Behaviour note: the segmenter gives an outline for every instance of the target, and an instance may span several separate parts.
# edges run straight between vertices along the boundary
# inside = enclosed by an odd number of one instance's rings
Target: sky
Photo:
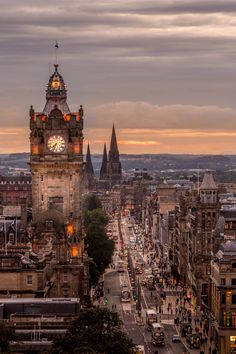
[[[220,0],[89,0],[39,0],[0,0],[0,102],[1,108],[0,131],[0,153],[8,153],[29,151],[29,122],[28,111],[31,103],[37,111],[42,111],[45,103],[45,91],[50,71],[55,63],[55,39],[59,44],[59,70],[63,75],[68,91],[68,103],[71,111],[76,111],[81,103],[84,107],[85,115],[84,143],[90,142],[91,153],[102,153],[104,141],[109,143],[113,123],[115,123],[120,153],[159,153],[236,154],[236,1]]]

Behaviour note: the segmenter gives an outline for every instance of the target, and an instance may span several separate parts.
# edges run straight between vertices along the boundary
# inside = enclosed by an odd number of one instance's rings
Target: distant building
[[[84,185],[86,190],[91,191],[96,189],[96,183],[93,166],[91,158],[90,150],[90,146],[88,143],[87,150],[86,159],[84,173]]]
[[[102,163],[100,171],[100,175],[99,188],[105,189],[109,189],[111,188],[116,184],[120,184],[122,179],[122,170],[119,156],[119,152],[118,147],[114,125],[113,124],[111,140],[110,145],[109,154],[107,157],[106,143],[104,146],[103,156]]]
[[[32,185],[31,176],[21,175],[17,176],[0,176],[0,204],[3,205],[12,205],[16,206],[21,204],[21,200],[23,197],[26,201],[26,205],[31,205],[32,195]]]

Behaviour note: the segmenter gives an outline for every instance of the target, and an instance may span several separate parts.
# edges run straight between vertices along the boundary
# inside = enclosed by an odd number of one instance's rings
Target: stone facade
[[[213,333],[212,334],[217,340],[220,351],[218,352],[221,354],[226,354],[231,353],[231,350],[236,348],[235,344],[236,340],[235,336],[236,330],[236,240],[232,241],[228,241],[222,245],[215,258],[211,263],[211,270],[210,274],[211,284],[211,301],[210,308],[213,316],[211,325]]]

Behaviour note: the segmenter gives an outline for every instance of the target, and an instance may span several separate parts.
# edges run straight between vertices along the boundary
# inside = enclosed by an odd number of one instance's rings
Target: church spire
[[[85,169],[85,173],[87,174],[94,175],[94,171],[91,158],[90,150],[90,146],[88,143],[87,149],[86,162]]]
[[[91,158],[90,150],[90,146],[88,143],[87,150],[86,160],[85,169],[85,186],[88,190],[92,190],[94,189],[96,184],[95,181],[94,171]]]
[[[118,154],[117,153],[119,154],[118,148],[116,136],[115,129],[115,127],[113,123],[112,133],[110,147],[109,155],[110,153],[114,154]]]
[[[108,159],[107,154],[106,143],[104,143],[103,157],[102,162],[102,163],[100,171],[100,180],[106,180],[108,176],[108,170],[107,172],[108,165],[107,167]]]
[[[119,153],[116,136],[114,123],[113,126],[109,153],[108,170],[108,174],[111,185],[113,185],[117,183],[120,183],[122,176],[120,159],[119,158]]]

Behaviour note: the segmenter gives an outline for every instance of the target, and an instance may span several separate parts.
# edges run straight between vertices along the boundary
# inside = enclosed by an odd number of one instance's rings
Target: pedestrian
[[[111,289],[107,288],[107,292],[109,295],[110,290]]]

